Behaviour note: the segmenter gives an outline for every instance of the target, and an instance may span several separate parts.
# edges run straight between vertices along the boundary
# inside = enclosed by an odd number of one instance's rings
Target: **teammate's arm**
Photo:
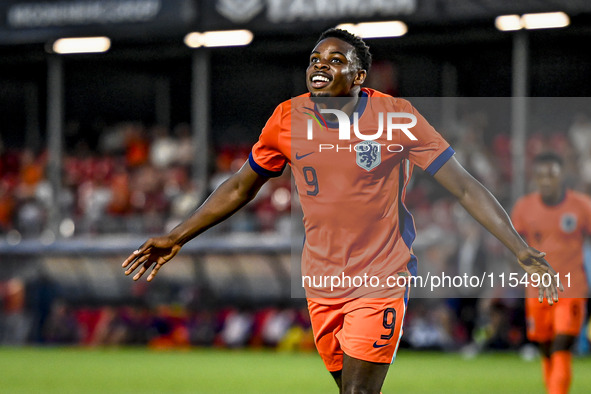
[[[184,244],[211,227],[225,220],[253,199],[262,186],[269,178],[260,175],[251,168],[247,161],[238,172],[234,174],[215,190],[203,204],[188,218],[176,227],[168,234],[148,239],[140,248],[132,253],[124,262],[122,266],[127,269],[124,274],[128,275],[141,266],[133,279],[138,280],[155,262],[155,266],[146,280],[151,281],[162,266],[176,255]]]
[[[479,222],[505,245],[517,258],[519,263],[526,272],[530,274],[537,273],[541,277],[545,274],[555,275],[556,273],[544,258],[545,254],[527,245],[515,230],[506,212],[491,193],[479,182],[468,173],[453,156],[434,174],[434,178],[457,198],[461,205]],[[562,285],[553,281],[547,286],[539,285],[539,295],[540,303],[546,296],[549,304],[558,301],[558,289],[563,290]]]

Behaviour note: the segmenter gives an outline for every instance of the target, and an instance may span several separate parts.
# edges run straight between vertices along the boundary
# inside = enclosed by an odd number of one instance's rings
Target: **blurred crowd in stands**
[[[121,123],[105,129],[100,135],[97,146],[89,147],[82,138],[72,147],[67,147],[63,160],[62,183],[59,206],[64,225],[61,235],[67,237],[76,234],[153,233],[168,230],[193,211],[207,194],[244,163],[248,156],[251,145],[223,146],[213,150],[208,189],[200,191],[192,173],[195,150],[189,127],[184,123],[171,130],[158,126],[149,128],[135,123]],[[48,177],[48,154],[46,150],[36,151],[26,147],[5,149],[0,138],[0,235],[15,229],[23,238],[39,236],[48,225],[48,214],[52,200],[52,189]],[[465,117],[451,133],[444,133],[456,151],[457,159],[494,193],[509,209],[512,165],[510,135],[489,130],[486,114],[476,112]],[[581,113],[565,131],[530,133],[526,145],[526,164],[536,153],[551,149],[561,154],[566,160],[569,186],[591,193],[591,121]],[[289,170],[285,176],[272,180],[257,198],[226,230],[263,232],[280,230],[283,218],[288,217],[291,204]],[[452,210],[443,207],[439,200],[449,201],[448,197],[429,182],[417,180],[406,203],[415,215],[419,231],[432,223],[448,226],[454,222],[439,223],[442,214],[449,216]]]
[[[199,190],[192,173],[195,150],[189,127],[181,124],[170,130],[158,126],[149,128],[133,123],[122,123],[104,130],[94,148],[81,142],[67,149],[63,158],[62,191],[59,206],[65,225],[60,227],[61,237],[89,234],[156,233],[168,230],[193,211],[205,196],[247,160],[251,145],[222,146],[213,150],[208,190]],[[183,347],[197,345],[233,347],[251,345],[298,349],[313,349],[307,313],[298,307],[277,305],[252,308],[227,307],[192,309],[167,305],[75,307],[58,298],[49,306],[43,321],[27,315],[24,282],[14,279],[0,283],[1,316],[0,343],[75,343],[88,345],[147,344],[156,348]],[[462,298],[415,298],[406,319],[403,346],[424,349],[456,349],[473,346],[477,349],[517,349],[525,343],[522,303],[518,294],[490,294],[485,298],[470,298],[471,294],[461,294]],[[495,271],[490,267],[511,263],[506,250],[462,210],[452,197],[421,171],[417,169],[405,203],[414,216],[418,234],[416,249],[421,269],[457,272]],[[47,175],[47,152],[3,147],[0,139],[0,238],[8,239],[17,232],[19,239],[39,237],[46,230],[52,190]],[[474,113],[462,118],[454,133],[444,133],[456,151],[457,158],[473,175],[489,188],[507,209],[511,208],[512,159],[510,135],[490,129],[486,115]],[[568,186],[591,194],[591,120],[581,113],[563,130],[531,132],[526,140],[526,170],[529,174],[531,159],[540,152],[552,150],[564,156]],[[222,233],[245,232],[290,234],[291,174],[286,170],[284,175],[269,182],[253,203],[231,220],[212,230]]]
[[[181,349],[193,346],[237,348],[242,347],[269,347],[292,351],[299,350],[310,350],[314,348],[308,315],[306,309],[268,307],[257,309],[242,309],[230,307],[188,311],[185,307],[161,306],[154,309],[133,306],[92,308],[87,307],[74,309],[63,303],[56,303],[53,307],[50,315],[43,326],[37,343],[52,345],[76,344],[92,346],[146,345],[154,349]]]
[[[82,141],[66,151],[63,158],[62,187],[59,202],[63,226],[60,227],[61,236],[67,237],[80,234],[155,233],[170,229],[197,207],[203,197],[243,164],[248,157],[249,148],[240,146],[222,147],[216,152],[209,185],[205,191],[199,189],[191,171],[195,152],[189,126],[182,124],[170,131],[160,126],[149,128],[133,123],[123,123],[106,129],[100,137],[97,147],[90,147]],[[52,190],[48,174],[48,154],[46,150],[36,152],[26,147],[18,149],[3,149],[0,141],[0,235],[14,229],[23,238],[37,237],[47,228],[52,197]],[[289,215],[290,201],[290,180],[288,170],[286,175],[269,183],[254,204],[250,205],[228,229],[240,231],[272,231],[276,229],[278,216]]]
[[[28,343],[51,345],[113,346],[126,345],[145,345],[155,349],[181,349],[193,346],[209,346],[235,348],[248,346],[277,348],[283,350],[309,350],[314,348],[308,313],[305,307],[290,306],[214,305],[161,304],[156,306],[130,304],[126,305],[93,305],[75,304],[59,297],[54,298],[50,301],[38,299],[39,289],[30,290],[27,296],[25,284],[16,278],[0,284],[0,299],[4,300],[0,313],[0,345],[22,345]],[[27,302],[38,302],[34,312],[27,311]]]
[[[28,295],[25,284],[17,278],[0,283],[0,298],[2,302],[0,313],[0,345],[18,346],[27,344],[46,345],[113,346],[147,346],[153,349],[187,349],[191,347],[221,347],[225,348],[262,347],[285,351],[314,351],[313,336],[305,303],[288,300],[264,305],[237,303],[226,304],[172,303],[124,303],[115,305],[79,302],[56,297],[49,300],[37,299],[38,304],[34,309],[27,304],[42,295],[39,290],[29,288]],[[413,298],[405,319],[405,331],[399,346],[419,350],[459,351],[469,358],[485,351],[520,351],[527,358],[536,356],[526,349],[531,348],[525,336],[523,300],[518,298],[505,299],[495,298]],[[580,354],[588,354],[590,349],[591,331],[586,323],[574,350]]]

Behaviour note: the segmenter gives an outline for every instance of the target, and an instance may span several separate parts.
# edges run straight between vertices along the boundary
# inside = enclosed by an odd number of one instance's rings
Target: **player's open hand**
[[[155,264],[147,279],[149,281],[153,280],[161,267],[175,256],[181,248],[181,245],[172,240],[169,236],[162,236],[148,239],[140,248],[135,251],[123,262],[122,267],[127,268],[124,275],[129,275],[139,267],[139,271],[133,276],[133,280],[137,281],[153,264]]]
[[[558,278],[556,272],[545,259],[546,253],[538,251],[531,247],[528,248],[518,254],[518,261],[521,266],[528,274],[531,282],[532,278],[532,274],[537,274],[539,281],[538,292],[539,296],[538,299],[541,304],[546,297],[549,305],[553,305],[554,302],[558,302],[558,290],[564,291],[564,289]],[[550,276],[550,280],[545,280],[542,278],[546,278]]]

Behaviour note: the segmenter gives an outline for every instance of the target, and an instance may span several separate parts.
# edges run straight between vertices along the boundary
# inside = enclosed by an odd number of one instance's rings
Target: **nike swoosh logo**
[[[379,348],[384,347],[390,345],[390,343],[380,344],[376,343],[378,342],[376,340],[373,345],[374,348]]]
[[[300,156],[298,153],[296,153],[295,158],[297,160],[303,159],[304,158],[314,153],[315,152],[311,152]]]

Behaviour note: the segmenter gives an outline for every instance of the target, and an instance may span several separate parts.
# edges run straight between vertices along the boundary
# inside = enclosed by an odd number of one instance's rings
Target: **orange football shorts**
[[[558,303],[550,306],[545,298],[541,304],[537,298],[526,298],[525,309],[526,313],[527,335],[528,339],[535,342],[546,342],[552,340],[556,335],[561,334],[574,336],[578,335],[582,326],[586,312],[586,299],[578,298],[561,298]]]
[[[406,298],[387,298],[329,299],[327,303],[323,303],[323,299],[308,299],[308,306],[317,349],[327,368],[331,372],[341,370],[343,363],[343,352],[351,357],[366,361],[380,363],[393,363],[402,335],[402,327],[406,309]]]

